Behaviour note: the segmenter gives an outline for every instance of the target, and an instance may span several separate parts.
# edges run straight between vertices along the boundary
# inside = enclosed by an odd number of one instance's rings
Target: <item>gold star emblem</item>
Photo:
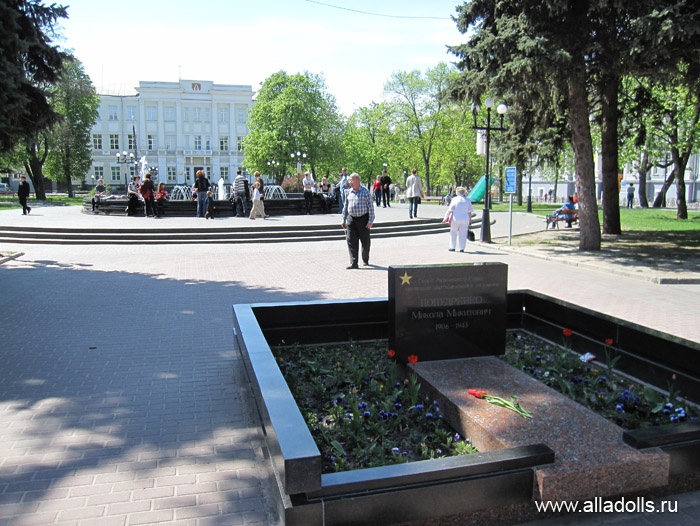
[[[403,276],[400,276],[401,281],[401,285],[409,285],[411,284],[410,281],[412,278],[412,276],[409,276],[405,270],[405,272]]]

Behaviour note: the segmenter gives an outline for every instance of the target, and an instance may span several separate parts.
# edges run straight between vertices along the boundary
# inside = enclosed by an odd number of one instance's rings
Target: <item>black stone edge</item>
[[[670,456],[670,465],[669,472],[671,476],[676,476],[700,472],[700,422],[684,422],[682,423],[625,431],[623,435],[623,441],[630,446],[637,449],[645,449],[658,447]]]
[[[262,424],[265,439],[269,452],[282,481],[286,494],[292,494],[315,490],[321,488],[321,458],[320,453],[281,373],[255,317],[252,306],[248,304],[233,305],[234,324],[238,346],[243,358]]]
[[[591,316],[603,321],[633,330],[648,336],[652,336],[666,341],[670,341],[700,352],[700,343],[693,341],[674,335],[653,329],[584,307],[576,305],[561,299],[530,290],[513,290],[508,293],[509,301],[509,313],[512,305],[514,308],[517,303],[525,307],[531,307],[526,303],[539,299]]]
[[[453,479],[478,476],[520,470],[554,462],[556,453],[543,443],[481,453],[399,464],[322,475],[322,490],[306,493],[307,499],[311,500],[361,492],[382,490],[399,486],[432,483]]]
[[[335,499],[320,499],[314,502],[300,503],[284,511],[284,521],[287,526],[307,526],[314,524],[330,526],[356,524],[379,526],[420,521],[439,520],[444,517],[458,516],[483,510],[528,503],[533,500],[534,473],[532,469],[450,480],[443,483],[401,486],[382,491],[372,491],[349,495]]]
[[[700,422],[683,422],[681,423],[671,424],[660,426],[649,427],[633,430],[628,430],[623,432],[623,441],[627,444],[637,449],[642,449],[654,447],[662,447],[683,442],[696,441],[700,448]]]

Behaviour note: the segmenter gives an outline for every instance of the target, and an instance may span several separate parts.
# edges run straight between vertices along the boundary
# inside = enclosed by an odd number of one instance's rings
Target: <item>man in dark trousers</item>
[[[20,177],[20,181],[17,193],[19,201],[23,208],[23,215],[28,215],[31,211],[31,207],[28,206],[27,201],[30,195],[30,191],[31,191],[29,183],[26,180],[26,176],[22,175]]]
[[[346,198],[342,212],[343,220],[341,227],[346,231],[346,240],[350,257],[350,264],[346,269],[358,269],[359,245],[363,245],[361,255],[364,266],[369,266],[370,248],[370,230],[373,225],[375,216],[373,199],[368,189],[362,185],[360,177],[356,172],[349,177],[351,188],[346,194]]]
[[[238,170],[234,182],[234,190],[236,195],[234,203],[234,210],[237,217],[245,217],[247,214],[247,203],[250,199],[250,194],[248,181],[242,174],[241,170]]]
[[[390,186],[392,182],[390,177],[387,173],[386,169],[384,169],[381,176],[380,180],[382,192],[383,207],[390,206],[391,196],[390,191],[391,193]]]

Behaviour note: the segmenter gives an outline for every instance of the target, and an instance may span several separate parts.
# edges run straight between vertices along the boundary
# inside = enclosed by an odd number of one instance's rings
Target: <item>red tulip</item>
[[[487,394],[486,390],[470,388],[469,390],[468,388],[468,394],[480,399],[481,399]]]
[[[605,341],[605,344],[608,346],[612,346],[614,342],[615,341],[611,338],[607,338]]]
[[[418,361],[418,356],[416,355],[409,355],[407,359],[409,364],[416,364]]]
[[[387,352],[387,356],[390,358],[394,358],[396,354],[395,350],[391,349],[390,348]]]
[[[562,331],[562,332],[565,337],[569,337],[572,336],[573,332],[572,330],[568,328],[564,328]]]

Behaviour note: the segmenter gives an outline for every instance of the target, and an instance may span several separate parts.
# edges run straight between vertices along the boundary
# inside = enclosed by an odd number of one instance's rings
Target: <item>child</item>
[[[207,191],[206,208],[205,218],[207,219],[212,218],[213,220],[214,216],[214,204],[213,195],[211,191]]]
[[[165,188],[165,182],[160,182],[157,190],[155,194],[156,212],[156,218],[161,218],[164,214],[164,206],[168,199],[168,193]]]
[[[270,216],[265,214],[264,205],[261,199],[260,184],[257,180],[253,185],[254,190],[253,193],[252,207],[251,212],[249,218],[254,221],[257,215],[266,219]]]

